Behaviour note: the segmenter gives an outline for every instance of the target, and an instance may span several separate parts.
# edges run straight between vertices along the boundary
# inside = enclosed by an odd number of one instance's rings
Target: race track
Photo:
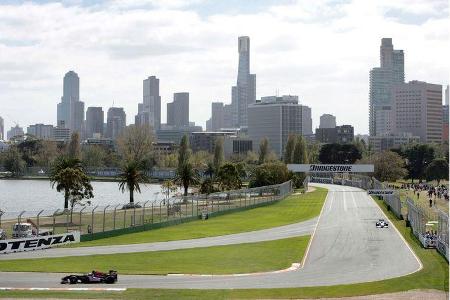
[[[202,288],[207,289],[230,288],[269,288],[317,286],[366,282],[402,276],[418,271],[421,267],[421,263],[402,239],[400,235],[393,227],[381,229],[375,228],[375,221],[380,218],[385,218],[381,210],[373,200],[362,190],[351,187],[320,184],[311,184],[327,188],[329,191],[308,252],[303,267],[295,271],[273,272],[240,276],[232,275],[217,276],[187,275],[162,276],[130,275],[119,275],[119,281],[114,287],[167,288]],[[60,287],[59,282],[62,274],[40,273],[10,273],[2,272],[0,276],[0,285],[4,287]]]

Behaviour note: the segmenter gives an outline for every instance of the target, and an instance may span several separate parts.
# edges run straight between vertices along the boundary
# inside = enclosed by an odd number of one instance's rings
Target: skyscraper
[[[170,125],[178,127],[184,127],[189,126],[189,93],[185,92],[179,93],[174,93],[174,98],[173,102],[167,104],[167,125]]]
[[[112,139],[116,139],[122,132],[125,128],[126,124],[126,115],[124,109],[120,107],[112,107],[108,109],[107,116],[107,137]]]
[[[224,106],[222,102],[213,102],[211,106],[211,130],[213,131],[217,131],[224,127]]]
[[[256,102],[256,74],[250,74],[250,40],[248,36],[242,36],[238,38],[238,46],[239,60],[237,81],[237,85],[232,87],[232,123],[233,127],[246,127],[248,120],[248,105],[252,104]]]
[[[320,116],[320,123],[319,128],[335,128],[336,126],[336,117],[330,114],[324,114]]]
[[[373,68],[370,72],[369,112],[369,131],[371,136],[387,134],[392,131],[392,89],[393,85],[403,83],[405,78],[404,71],[404,55],[403,50],[394,50],[391,38],[383,38],[381,42],[380,51],[380,67]]]
[[[104,118],[104,113],[102,109],[102,107],[88,107],[88,108],[86,112],[86,138],[90,138],[94,137],[94,133],[100,135],[100,137],[103,137],[104,133],[103,134]]]
[[[65,74],[63,81],[63,95],[61,98],[61,102],[57,106],[57,124],[61,125],[64,124],[65,128],[69,128],[73,132],[77,132],[81,134],[83,126],[84,118],[84,102],[80,101],[79,92],[80,88],[79,83],[79,77],[74,71],[70,71]]]
[[[159,79],[154,76],[151,76],[143,81],[143,103],[139,105],[138,110],[138,114],[135,118],[136,125],[149,125],[155,130],[159,130],[161,123],[161,98],[159,94]]]
[[[7,132],[7,139],[10,140],[14,138],[17,139],[23,139],[24,133],[23,128],[16,124],[15,127],[10,127],[12,128],[8,131]]]
[[[4,121],[2,117],[0,117],[0,140],[4,140],[5,139],[4,132]]]
[[[448,106],[449,104],[449,85],[447,85],[445,90],[445,94],[444,105]]]

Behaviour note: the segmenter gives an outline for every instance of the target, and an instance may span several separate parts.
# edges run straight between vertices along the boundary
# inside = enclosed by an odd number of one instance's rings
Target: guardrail
[[[0,212],[0,228],[4,229],[8,237],[12,236],[12,228],[15,223],[32,223],[34,236],[44,231],[50,231],[55,234],[76,231],[81,232],[81,240],[88,240],[163,227],[198,219],[203,215],[213,216],[270,204],[284,198],[293,191],[291,180],[281,184],[254,188],[220,192],[207,195],[183,196],[168,198],[160,200],[137,202],[132,205],[128,203],[103,206],[92,206],[76,207],[65,210],[30,212],[25,211],[19,212]]]

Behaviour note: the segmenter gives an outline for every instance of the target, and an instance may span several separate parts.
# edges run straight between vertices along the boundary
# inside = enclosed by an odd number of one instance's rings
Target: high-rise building
[[[138,105],[138,114],[135,118],[135,123],[138,125],[148,125],[152,127],[155,131],[159,129],[161,125],[161,98],[159,92],[159,79],[154,76],[151,76],[143,81],[143,103]]]
[[[48,140],[54,139],[53,138],[53,132],[54,126],[52,125],[39,124],[35,124],[27,127],[27,134],[33,135],[34,136],[39,139]]]
[[[107,116],[107,133],[106,137],[113,139],[117,139],[124,129],[125,129],[126,125],[126,115],[124,109],[120,107],[112,107],[108,109]]]
[[[404,55],[403,50],[394,50],[391,38],[383,38],[381,42],[380,51],[380,67],[373,68],[370,72],[369,112],[369,131],[371,136],[387,134],[392,130],[391,114],[392,106],[392,86],[396,84],[404,83]]]
[[[0,117],[0,140],[4,140],[5,139],[4,132],[4,121],[2,117]]]
[[[312,117],[311,108],[307,106],[302,106],[302,135],[304,136],[308,136],[313,134],[312,129]]]
[[[445,94],[444,105],[442,106],[443,124],[443,130],[442,137],[443,141],[449,141],[449,85],[446,86]]]
[[[179,93],[174,93],[174,98],[173,102],[167,104],[167,125],[170,125],[178,127],[182,127],[189,126],[189,93],[185,92]]]
[[[14,138],[17,139],[23,139],[24,133],[23,128],[17,124],[13,127],[10,127],[12,128],[8,131],[7,132],[7,139],[10,140]]]
[[[316,128],[315,135],[315,141],[322,143],[336,143],[345,144],[352,143],[354,139],[354,130],[353,126],[349,125],[344,125],[340,126],[336,126],[333,128],[328,127],[320,128]]]
[[[247,113],[248,106],[256,102],[256,74],[250,74],[250,40],[248,36],[242,36],[238,38],[238,45],[239,61],[237,81],[237,85],[232,87],[232,127],[246,127],[248,122],[248,111]]]
[[[324,114],[320,116],[320,123],[319,128],[335,128],[336,126],[336,117],[330,114]]]
[[[409,83],[396,85],[392,88],[393,98],[392,118],[393,132],[397,134],[409,133],[420,138],[421,143],[441,143],[442,139],[442,86],[437,84],[433,84],[417,81],[410,81]]]
[[[70,71],[65,74],[63,81],[63,95],[61,98],[61,102],[57,106],[57,124],[63,124],[73,132],[77,132],[82,134],[83,130],[84,114],[84,102],[80,101],[79,93],[80,89],[79,78],[77,74],[73,71]]]
[[[445,91],[445,96],[444,105],[448,106],[449,104],[449,85],[447,85]]]
[[[286,96],[277,97],[277,96],[262,97],[260,101],[248,106],[248,136],[253,142],[253,147],[257,148],[260,142],[263,138],[267,138],[271,149],[280,157],[283,155],[285,147],[289,134],[293,134],[302,135],[304,131],[303,128],[303,115],[309,115],[302,112],[305,111],[311,112],[309,107],[298,104],[298,96]],[[305,121],[308,124],[310,120]]]
[[[222,128],[224,128],[224,104],[221,102],[212,102],[211,107],[211,131],[218,131]]]
[[[101,138],[104,134],[103,130],[104,122],[104,113],[102,107],[88,107],[87,111],[86,112],[86,138],[93,138],[94,136],[95,135],[99,135]]]

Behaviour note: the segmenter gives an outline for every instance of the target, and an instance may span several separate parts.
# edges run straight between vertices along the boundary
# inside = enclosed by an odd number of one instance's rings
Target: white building
[[[7,133],[7,139],[10,140],[13,138],[17,138],[22,139],[24,135],[24,133],[23,128],[16,124],[16,126],[12,127],[11,128]]]
[[[320,123],[319,128],[335,128],[336,126],[336,118],[334,115],[328,114],[324,114],[320,116]]]
[[[442,139],[442,86],[437,84],[433,84],[417,81],[410,81],[409,83],[396,85],[392,88],[393,96],[393,109],[392,116],[393,134],[400,134],[409,133],[415,136],[419,136],[422,143],[441,143]]]
[[[52,125],[39,124],[35,124],[27,127],[27,134],[33,135],[34,136],[39,139],[49,140],[53,139],[53,130],[54,126]]]

